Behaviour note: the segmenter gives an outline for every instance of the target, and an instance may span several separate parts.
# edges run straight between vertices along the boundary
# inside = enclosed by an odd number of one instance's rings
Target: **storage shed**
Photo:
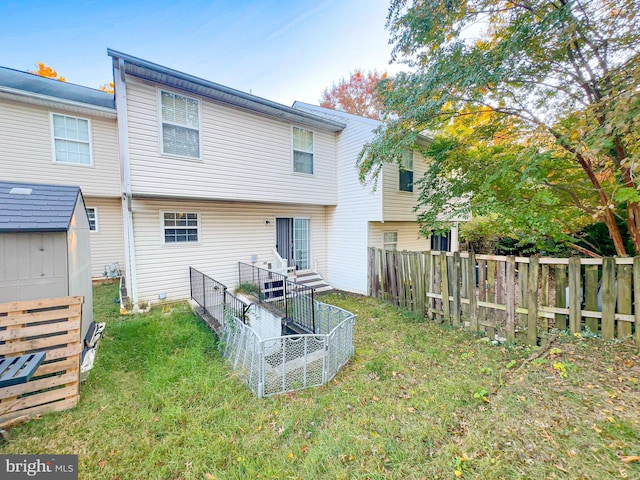
[[[82,338],[84,338],[93,320],[89,222],[80,188],[76,186],[61,186],[6,182],[0,181],[0,303],[6,302],[81,295],[85,298],[82,310]]]

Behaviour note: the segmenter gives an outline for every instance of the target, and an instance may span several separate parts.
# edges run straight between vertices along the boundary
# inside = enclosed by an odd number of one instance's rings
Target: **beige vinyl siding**
[[[430,238],[420,236],[418,222],[387,222],[381,223],[372,221],[369,225],[369,247],[383,248],[383,240],[384,232],[398,232],[398,241],[397,250],[418,251],[425,251],[430,250]]]
[[[122,205],[120,199],[114,199],[94,197],[85,197],[85,202],[87,208],[91,207],[96,208],[97,214],[98,231],[90,231],[91,255],[91,273],[92,277],[103,277],[105,265],[109,266],[117,261],[122,274],[125,269],[123,238]]]
[[[161,154],[161,130],[158,109],[159,87],[129,77],[127,85],[127,100],[132,187],[133,195],[160,195],[211,199],[332,205],[336,204],[336,150],[334,133],[314,129],[314,175],[292,173],[292,124],[223,105],[200,97],[200,115],[201,159],[191,159]],[[199,97],[169,89],[195,98]]]
[[[1,100],[0,105],[0,129],[2,136],[0,143],[0,164],[2,180],[11,181],[80,186],[85,196],[120,197],[121,188],[116,120],[91,116],[67,111],[63,108],[48,108],[6,100]],[[90,120],[93,166],[73,165],[54,162],[51,117],[51,112]]]
[[[414,151],[414,168],[413,172],[414,186],[413,192],[405,192],[399,190],[399,167],[395,164],[384,164],[382,175],[383,203],[383,218],[385,222],[390,221],[416,221],[416,215],[412,209],[418,204],[419,194],[419,187],[414,184],[424,175],[427,166],[424,158],[416,151]]]
[[[329,255],[329,275],[327,279],[332,286],[339,289],[360,293],[366,293],[367,272],[367,223],[372,220],[379,220],[382,214],[382,201],[380,189],[374,190],[373,185],[362,185],[359,179],[359,172],[356,164],[359,153],[364,143],[372,138],[372,130],[375,126],[370,120],[351,116],[339,119],[348,125],[339,135],[338,150],[338,206],[330,210]]]
[[[233,289],[238,283],[238,262],[251,263],[251,255],[257,255],[256,266],[266,268],[273,262],[272,250],[275,246],[275,217],[297,217],[310,219],[311,249],[311,263],[322,274],[326,274],[327,263],[326,208],[321,206],[314,206],[234,202],[153,200],[137,199],[133,203],[133,213],[138,291],[139,301],[157,302],[159,293],[165,293],[169,302],[189,298],[189,266],[196,268]],[[199,241],[194,243],[163,244],[160,212],[199,212]]]

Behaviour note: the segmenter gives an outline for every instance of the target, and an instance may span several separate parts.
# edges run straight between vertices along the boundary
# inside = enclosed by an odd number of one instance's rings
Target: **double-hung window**
[[[398,231],[387,231],[383,233],[383,246],[384,250],[393,250],[393,251],[397,250],[398,238]]]
[[[200,159],[200,101],[189,97],[166,91],[161,91],[162,145],[162,153]]]
[[[92,165],[89,120],[75,117],[58,114],[51,114],[53,131],[54,155],[54,161],[60,163],[84,165]]]
[[[86,210],[89,222],[89,227],[90,231],[98,231],[98,226],[97,209],[94,207],[86,207]]]
[[[413,151],[411,150],[406,150],[403,155],[399,170],[399,190],[406,192],[413,192],[413,170],[414,166]]]
[[[198,242],[199,238],[199,216],[197,212],[162,212],[164,243],[173,243]]]
[[[312,174],[314,173],[314,143],[313,132],[311,131],[296,127],[293,127],[293,171],[297,173]]]

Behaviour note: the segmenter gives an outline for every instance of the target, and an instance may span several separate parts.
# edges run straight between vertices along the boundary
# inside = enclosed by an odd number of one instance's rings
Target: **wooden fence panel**
[[[585,327],[607,339],[633,337],[640,346],[640,257],[595,259],[589,258],[506,257],[468,253],[428,252],[396,252],[370,249],[369,288],[371,294],[410,311],[425,315],[432,320],[449,323],[454,326],[467,326],[471,331],[484,333],[491,338],[498,337],[512,341],[517,338],[531,344],[545,341],[553,328],[578,333]],[[25,344],[4,346],[6,351],[22,351]]]
[[[83,297],[65,297],[61,298],[16,302],[0,304],[0,359],[45,351],[46,355],[44,363],[38,367],[30,381],[21,384],[0,388],[0,423],[24,416],[29,416],[67,409],[76,405],[79,397],[80,373],[80,357],[82,352],[81,331],[81,310],[83,301]]]

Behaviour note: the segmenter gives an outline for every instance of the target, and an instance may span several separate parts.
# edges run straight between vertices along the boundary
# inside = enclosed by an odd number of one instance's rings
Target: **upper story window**
[[[52,114],[53,135],[54,149],[54,162],[83,165],[92,165],[89,120],[80,118],[57,114]]]
[[[163,212],[163,233],[164,243],[198,242],[199,238],[199,216],[197,212]]]
[[[397,250],[398,238],[398,231],[387,231],[383,233],[383,249],[386,250],[393,250],[393,251]]]
[[[162,153],[194,158],[200,158],[200,101],[192,98],[170,92],[161,91],[162,143]]]
[[[399,190],[407,192],[413,192],[413,167],[414,169],[413,150],[407,150],[403,153],[403,157],[400,165],[399,174]]]
[[[98,231],[98,227],[97,210],[95,207],[86,207],[86,210],[89,222],[89,227],[90,231]]]
[[[313,174],[314,170],[313,159],[314,161],[314,143],[313,132],[311,131],[296,127],[293,127],[293,171],[298,173]]]

